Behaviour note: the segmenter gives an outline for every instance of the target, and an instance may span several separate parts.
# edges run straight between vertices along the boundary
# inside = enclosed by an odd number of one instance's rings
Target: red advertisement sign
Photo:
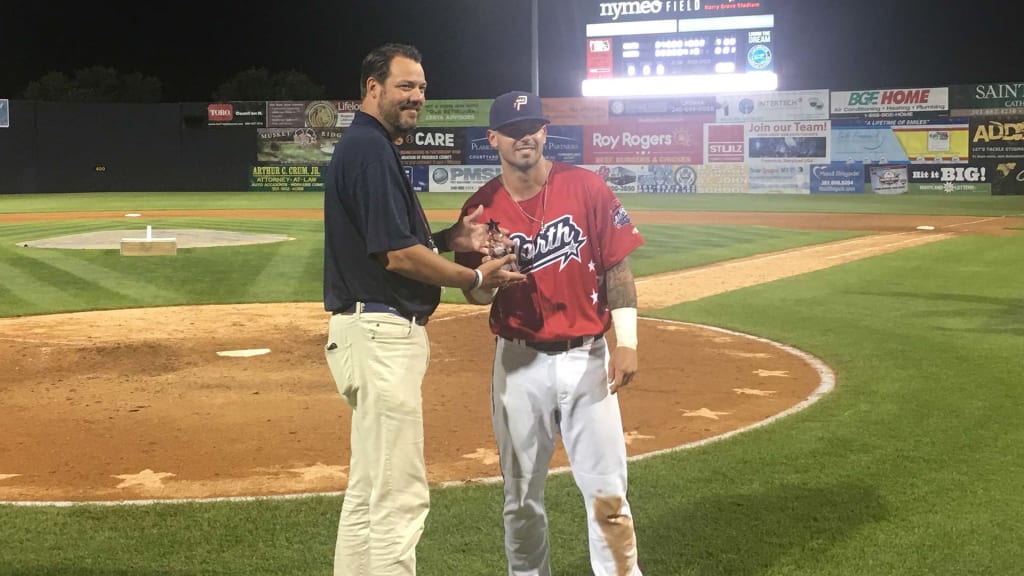
[[[655,122],[642,121],[634,117],[611,118],[606,126],[584,126],[584,164],[703,164],[703,119],[696,118],[667,119]]]
[[[593,38],[588,39],[587,60],[587,79],[611,78],[613,75],[613,51],[612,53],[613,42],[613,38]]]
[[[745,161],[745,124],[709,124],[707,128],[706,138],[707,144],[707,163],[741,163]]]

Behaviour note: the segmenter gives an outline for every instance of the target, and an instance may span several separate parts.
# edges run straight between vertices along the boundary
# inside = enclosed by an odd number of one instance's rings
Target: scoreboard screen
[[[774,66],[771,29],[753,30],[714,31],[613,37],[588,40],[588,78],[598,78],[718,74],[760,71],[773,72]]]
[[[586,75],[583,85],[583,95],[659,95],[684,93],[771,90],[776,88],[774,41],[774,15],[763,13],[733,15],[744,9],[764,10],[764,2],[732,2],[721,0],[717,3],[695,1],[687,4],[686,17],[666,18],[664,6],[679,7],[683,2],[601,3],[602,14],[611,11],[610,21],[587,24]],[[622,10],[635,4],[648,7],[647,12],[626,14],[634,19],[625,19]]]

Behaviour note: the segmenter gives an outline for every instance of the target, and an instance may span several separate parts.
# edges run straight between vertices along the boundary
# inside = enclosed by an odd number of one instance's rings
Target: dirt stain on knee
[[[616,575],[621,576],[629,576],[633,573],[636,560],[636,554],[635,535],[631,516],[622,513],[624,498],[617,496],[597,496],[594,501],[594,513],[603,535],[616,565]]]

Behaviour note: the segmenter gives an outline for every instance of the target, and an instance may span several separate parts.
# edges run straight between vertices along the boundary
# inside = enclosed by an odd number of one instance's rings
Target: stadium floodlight
[[[750,72],[746,73],[670,76],[626,77],[587,79],[582,82],[582,96],[622,97],[627,96],[660,96],[702,94],[718,94],[736,92],[759,92],[776,90],[778,86],[778,76],[773,72]]]

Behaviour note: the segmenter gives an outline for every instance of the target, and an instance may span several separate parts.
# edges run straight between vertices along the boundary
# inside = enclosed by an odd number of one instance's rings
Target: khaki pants
[[[410,576],[416,573],[415,548],[420,538],[429,508],[429,498],[424,458],[421,384],[430,358],[426,329],[396,315],[384,313],[333,314],[330,320],[326,359],[340,392],[352,409],[351,454],[348,484],[341,513],[334,563],[334,576]]]

